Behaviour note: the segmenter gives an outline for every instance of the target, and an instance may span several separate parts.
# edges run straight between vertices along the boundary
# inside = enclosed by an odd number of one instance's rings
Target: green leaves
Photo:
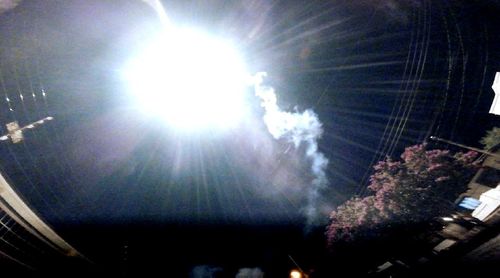
[[[486,134],[480,141],[481,144],[484,145],[484,149],[486,150],[490,150],[491,149],[495,146],[499,144],[500,144],[500,127],[494,127],[494,128],[488,131],[487,132]]]

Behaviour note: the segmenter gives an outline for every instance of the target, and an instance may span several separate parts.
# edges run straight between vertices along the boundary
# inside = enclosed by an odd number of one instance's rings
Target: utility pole
[[[430,136],[430,139],[436,141],[442,142],[453,145],[463,148],[478,152],[487,155],[495,157],[500,159],[500,155],[487,151],[477,148],[468,146],[458,143],[454,142],[444,139],[434,136]]]
[[[21,142],[24,138],[23,134],[23,130],[30,129],[32,129],[39,125],[43,124],[46,121],[50,121],[54,119],[54,118],[49,116],[37,121],[31,123],[22,127],[20,127],[17,121],[11,122],[6,124],[7,129],[8,133],[0,137],[0,141],[4,141],[9,139],[10,138],[12,142],[13,143],[17,143]]]

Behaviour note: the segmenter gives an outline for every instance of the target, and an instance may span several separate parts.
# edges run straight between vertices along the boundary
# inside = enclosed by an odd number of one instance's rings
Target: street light
[[[247,112],[247,105],[245,105],[245,94],[251,84],[251,79],[247,72],[245,63],[237,48],[230,40],[213,35],[208,32],[192,28],[182,28],[170,22],[167,17],[160,2],[156,0],[144,0],[156,10],[163,23],[162,30],[157,34],[152,34],[151,40],[126,63],[123,71],[123,75],[134,104],[138,104],[139,109],[148,114],[152,114],[162,119],[169,125],[177,129],[190,131],[208,128],[229,128],[235,126]]]
[[[290,273],[290,278],[302,278],[302,273],[300,271],[296,270],[292,270]]]

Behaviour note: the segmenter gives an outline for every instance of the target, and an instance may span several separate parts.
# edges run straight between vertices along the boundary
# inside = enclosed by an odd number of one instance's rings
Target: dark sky
[[[1,143],[0,166],[3,174],[35,210],[52,225],[72,238],[77,246],[92,242],[98,236],[99,247],[121,231],[109,249],[119,256],[122,243],[138,235],[123,227],[176,227],[162,244],[172,244],[172,238],[188,241],[202,232],[204,236],[180,249],[187,269],[190,264],[223,263],[205,260],[211,248],[224,247],[223,258],[252,249],[233,266],[254,259],[253,265],[265,265],[266,259],[288,252],[284,246],[302,238],[304,193],[311,181],[310,164],[301,149],[295,150],[287,143],[273,139],[266,131],[258,101],[249,91],[249,104],[255,113],[245,125],[222,135],[200,134],[188,136],[169,129],[153,118],[146,118],[131,107],[120,72],[127,58],[160,26],[151,9],[140,1],[26,1],[14,9],[0,15],[1,94],[9,98],[12,112],[4,96],[0,100],[0,116],[3,124],[15,120],[23,124],[51,115],[56,120],[27,133],[22,144]],[[330,161],[327,171],[329,183],[318,203],[326,222],[328,210],[353,195],[364,191],[372,163],[388,155],[397,157],[405,146],[423,142],[430,134],[475,146],[487,129],[499,125],[499,118],[487,113],[493,97],[491,86],[495,72],[500,70],[498,19],[500,8],[494,1],[367,1],[163,1],[173,22],[201,27],[234,40],[245,54],[251,72],[268,71],[267,83],[276,89],[280,106],[289,111],[312,108],[318,114],[325,130],[319,148]],[[154,238],[164,238],[157,228],[145,246],[155,245]],[[197,243],[204,251],[195,257]],[[250,234],[257,234],[258,242],[252,242]]]

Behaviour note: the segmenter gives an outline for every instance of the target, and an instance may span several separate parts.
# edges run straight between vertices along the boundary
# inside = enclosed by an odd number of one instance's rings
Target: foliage
[[[451,154],[448,150],[426,150],[426,144],[407,147],[398,162],[388,157],[374,166],[374,172],[370,178],[369,190],[374,194],[366,197],[354,197],[344,203],[331,213],[329,226],[327,228],[328,241],[330,245],[337,242],[346,242],[365,237],[377,237],[383,234],[387,234],[392,227],[397,226],[410,227],[450,212],[453,208],[453,202],[458,195],[464,191],[475,167],[474,160],[478,153],[472,152]]]
[[[500,127],[494,127],[494,128],[488,131],[487,133],[480,141],[481,144],[484,145],[484,149],[486,150],[490,150],[491,149],[495,146],[499,144],[500,144]]]

